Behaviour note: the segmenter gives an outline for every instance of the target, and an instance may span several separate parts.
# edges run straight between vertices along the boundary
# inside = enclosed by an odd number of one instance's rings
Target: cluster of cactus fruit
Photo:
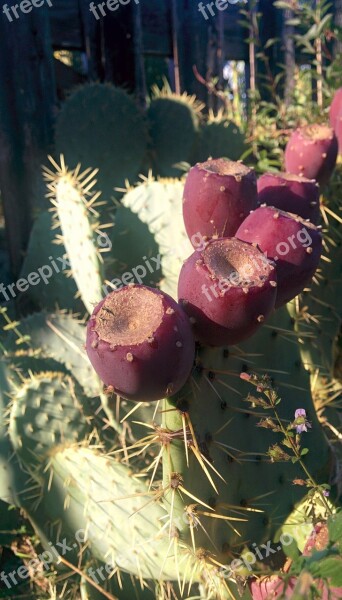
[[[0,498],[25,510],[47,553],[61,540],[68,540],[68,553],[59,552],[59,568],[72,569],[81,576],[82,598],[170,598],[196,596],[205,599],[266,598],[273,585],[275,599],[283,593],[282,581],[250,579],[251,570],[234,567],[240,556],[279,537],[284,522],[305,496],[306,487],[291,484],[299,476],[297,463],[270,460],[269,447],[278,441],[274,433],[256,426],[267,413],[261,410],[257,398],[247,404],[250,373],[270,373],[281,397],[278,414],[285,423],[292,423],[298,406],[305,410],[311,425],[306,441],[305,466],[323,483],[327,478],[331,451],[312,400],[313,393],[337,395],[337,383],[333,366],[333,350],[341,323],[339,309],[331,301],[341,287],[339,218],[328,190],[321,205],[323,230],[319,225],[319,178],[332,170],[331,132],[318,127],[309,129],[309,143],[289,141],[286,157],[300,151],[303,169],[274,174],[264,174],[257,183],[254,171],[243,164],[217,158],[196,164],[189,172],[185,185],[181,181],[145,179],[142,184],[127,190],[115,211],[113,228],[103,229],[111,210],[99,201],[94,172],[55,164],[55,172],[45,172],[55,212],[54,223],[61,246],[52,247],[46,219],[38,226],[46,236],[46,256],[67,255],[75,290],[58,288],[61,308],[74,308],[73,292],[79,290],[79,301],[91,315],[87,323],[64,311],[44,312],[24,318],[20,324],[7,319],[1,370],[0,408],[9,418],[0,422]],[[111,242],[99,252],[99,235]],[[329,253],[335,260],[319,262],[321,254]],[[47,285],[53,297],[56,276]],[[303,168],[308,164],[316,169],[314,175]]]
[[[318,266],[322,250],[322,235],[310,220],[265,204],[258,207],[257,179],[253,170],[242,164],[223,159],[210,159],[204,163],[197,163],[189,172],[184,190],[183,209],[185,227],[191,241],[197,246],[181,269],[178,286],[179,306],[167,295],[143,286],[133,285],[111,293],[97,306],[88,324],[87,353],[101,380],[117,394],[129,400],[157,400],[176,394],[183,386],[191,371],[195,355],[195,339],[205,345],[216,347],[238,344],[252,336],[273,312],[297,296],[311,280]],[[302,184],[297,177],[283,176],[285,182],[304,189],[300,197],[305,197],[308,183],[305,179]],[[301,207],[303,212],[312,213],[311,196]],[[315,184],[310,180],[310,189],[314,189],[315,204],[317,200]],[[289,204],[294,204],[290,193]]]

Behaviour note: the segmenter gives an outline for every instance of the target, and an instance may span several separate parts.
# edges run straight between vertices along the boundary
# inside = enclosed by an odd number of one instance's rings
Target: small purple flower
[[[300,433],[307,432],[307,427],[311,428],[311,424],[306,420],[306,413],[305,409],[301,408],[300,408],[295,411],[295,422],[296,430],[297,434],[302,434]]]
[[[330,493],[329,490],[323,490],[323,494],[325,497],[329,497]]]

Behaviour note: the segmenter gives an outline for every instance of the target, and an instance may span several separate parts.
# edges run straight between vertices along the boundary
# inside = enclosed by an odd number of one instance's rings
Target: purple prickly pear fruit
[[[277,276],[277,288],[276,309],[292,299],[303,290],[312,278],[318,265],[322,249],[322,237],[318,229],[308,221],[303,220],[295,214],[285,212],[273,207],[262,206],[250,214],[237,231],[236,237],[246,242],[255,244],[276,264]]]
[[[306,584],[297,577],[291,577],[285,587],[285,581],[277,575],[272,575],[272,576],[259,579],[254,579],[249,585],[249,587],[253,600],[271,600],[292,598],[296,596],[293,592],[297,592],[305,586],[308,592],[312,589],[312,585],[314,585],[317,592],[317,597],[321,600],[337,600],[342,598],[342,588],[333,588],[329,586],[322,580],[309,578]],[[300,597],[309,597],[305,595]]]
[[[196,234],[208,239],[234,236],[237,229],[249,212],[257,206],[257,189],[255,172],[251,169],[239,162],[235,162],[225,159],[216,159],[197,164],[189,170],[185,186],[183,200],[183,216],[187,233],[194,246],[193,239],[196,239]]]
[[[258,329],[273,310],[276,296],[276,273],[274,267],[256,247],[233,238],[225,238],[210,241],[202,251],[196,251],[185,261],[180,274],[178,288],[179,300],[193,324],[195,335],[200,342],[213,346],[236,344],[249,337]]]
[[[342,154],[342,88],[339,88],[335,93],[330,108],[330,114],[329,112],[331,126],[334,130],[338,141],[339,154]]]
[[[339,154],[342,155],[342,110],[336,121],[335,133],[338,141]]]
[[[254,579],[249,583],[249,587],[253,600],[275,600],[279,598],[291,598],[295,587],[296,582],[296,578],[291,578],[285,589],[285,582],[277,575],[273,575],[268,577],[263,577],[259,579]]]
[[[100,378],[111,390],[124,398],[139,401],[152,401],[175,394],[185,383],[191,371],[195,352],[195,343],[189,320],[180,306],[168,295],[158,290],[133,284],[111,293],[97,305],[88,323],[86,348],[89,359]]]
[[[290,173],[265,173],[258,179],[258,205],[265,204],[269,206],[273,206],[284,211],[296,214],[305,219],[309,219],[312,223],[317,224],[320,216],[319,187],[316,181]]]
[[[337,121],[342,114],[342,88],[339,88],[335,93],[331,104],[329,114],[331,127],[336,131]]]
[[[338,144],[337,139],[332,128],[325,125],[314,124],[299,128],[293,132],[287,144],[285,151],[285,163],[286,171],[311,179],[315,179],[321,186],[327,183],[334,169],[338,151]]]

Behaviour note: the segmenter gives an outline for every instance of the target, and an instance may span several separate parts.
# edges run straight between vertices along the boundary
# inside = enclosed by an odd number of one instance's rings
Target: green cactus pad
[[[318,269],[312,282],[307,290],[292,302],[290,310],[296,324],[296,329],[300,343],[301,356],[306,369],[310,372],[312,391],[317,409],[321,414],[326,407],[339,407],[342,399],[342,387],[335,369],[338,350],[338,338],[341,331],[342,321],[341,301],[342,289],[342,230],[340,213],[340,192],[342,181],[342,166],[338,166],[334,177],[328,187],[321,207],[324,239],[323,255]]]
[[[303,435],[302,445],[310,450],[304,460],[309,471],[324,479],[328,465],[329,449],[317,419],[310,392],[309,377],[302,364],[293,326],[287,311],[284,307],[252,338],[237,347],[214,349],[201,349],[198,354],[197,365],[189,384],[177,398],[166,401],[163,424],[172,431],[179,431],[178,435],[165,449],[163,462],[164,488],[168,488],[167,499],[175,514],[180,518],[190,503],[197,504],[192,515],[194,524],[198,517],[207,533],[200,527],[183,526],[182,536],[189,542],[193,533],[196,545],[203,546],[214,553],[219,561],[231,560],[236,552],[245,545],[272,539],[279,526],[305,492],[305,488],[292,485],[292,480],[303,475],[299,466],[288,462],[271,463],[266,453],[271,446],[282,441],[282,435],[256,426],[260,419],[266,416],[264,411],[257,408],[253,409],[244,400],[254,389],[239,377],[241,372],[270,373],[281,398],[278,411],[284,422],[293,421],[296,408],[304,408],[312,425],[308,433]],[[199,503],[182,493],[174,494],[170,485],[176,471],[182,478],[182,485]],[[189,462],[188,468],[183,434],[187,429]],[[245,522],[231,522],[223,517],[243,518]],[[214,509],[212,519],[207,515]],[[201,452],[200,460],[195,456]]]
[[[198,114],[202,106],[191,96],[173,94],[167,87],[160,90],[154,86],[154,94],[147,112],[150,137],[152,141],[152,157],[153,173],[163,177],[178,177],[183,173],[179,168],[175,167],[178,163],[190,161],[199,125]]]
[[[173,548],[162,524],[166,513],[160,505],[154,501],[143,479],[135,477],[126,466],[117,462],[109,456],[101,455],[94,450],[83,448],[70,449],[54,453],[49,463],[49,470],[46,474],[46,482],[50,481],[50,489],[44,490],[43,503],[53,519],[60,518],[76,531],[80,529],[86,530],[89,550],[94,557],[105,563],[111,563],[123,570],[145,579],[176,579]],[[57,505],[55,498],[59,498]]]
[[[16,506],[20,506],[20,495],[26,484],[28,479],[27,474],[23,472],[8,435],[7,426],[8,406],[13,389],[10,380],[11,372],[3,359],[0,363],[0,458],[0,499],[5,502]]]
[[[154,587],[152,582],[147,583],[142,586],[140,581],[131,575],[122,572],[117,576],[115,575],[109,579],[105,569],[105,564],[94,560],[93,569],[98,575],[95,576],[101,587],[113,596],[122,600],[155,600],[156,597],[151,588]],[[89,580],[83,579],[80,586],[81,596],[81,600],[106,600],[107,597],[100,592]]]
[[[66,251],[63,245],[54,244],[55,233],[52,229],[53,221],[51,212],[45,211],[38,215],[33,226],[27,251],[19,278],[27,279],[29,275],[35,284],[29,286],[27,292],[21,293],[20,298],[20,305],[25,308],[28,304],[31,309],[30,303],[39,308],[52,311],[61,308],[70,310],[74,312],[83,311],[84,307],[80,299],[75,298],[77,291],[77,287],[74,279],[65,276],[66,271],[64,268]],[[37,278],[32,277],[32,273],[40,273],[41,268],[46,275],[47,284],[41,277],[37,285]]]
[[[194,162],[201,162],[206,161],[210,157],[215,159],[225,157],[234,161],[238,161],[246,150],[245,141],[244,136],[238,126],[233,122],[223,118],[210,120],[201,126],[199,133],[198,141],[194,158]]]
[[[69,275],[73,277],[76,283],[79,294],[88,312],[92,313],[93,307],[101,298],[101,287],[103,278],[101,253],[103,236],[98,219],[98,213],[94,210],[95,203],[99,195],[91,192],[94,182],[95,172],[85,171],[79,174],[80,166],[73,171],[68,171],[65,165],[63,156],[61,156],[61,167],[51,157],[50,160],[56,169],[55,173],[45,168],[45,177],[48,183],[49,195],[55,208],[55,225],[60,227],[62,234],[57,236],[56,241],[62,243],[66,250],[70,265]]]
[[[26,466],[31,470],[40,465],[48,456],[51,451],[55,452],[58,447],[66,447],[82,441],[88,436],[91,430],[90,419],[85,416],[82,405],[82,397],[83,393],[80,387],[68,374],[55,372],[32,375],[30,379],[26,380],[14,395],[10,415],[9,432],[12,444],[17,454]]]
[[[137,187],[128,190],[122,201],[124,206],[131,209],[133,213],[137,214],[140,220],[147,225],[159,246],[159,251],[162,257],[161,262],[164,278],[161,282],[160,287],[163,291],[176,298],[179,273],[184,259],[192,253],[193,249],[186,234],[182,216],[182,199],[184,183],[178,180],[163,180],[155,181],[150,177]]]
[[[108,84],[100,84],[96,83],[84,85],[73,93],[63,105],[56,124],[56,146],[57,154],[64,154],[68,165],[74,169],[80,162],[83,168],[100,168],[97,189],[101,190],[106,200],[112,196],[115,187],[124,187],[126,180],[134,183],[140,171],[146,149],[147,139],[146,127],[143,117],[132,98],[123,90]]]
[[[115,215],[114,226],[110,233],[110,240],[112,244],[112,248],[110,253],[106,255],[106,274],[108,282],[113,281],[113,285],[119,287],[125,284],[125,278],[122,280],[122,275],[130,273],[140,265],[145,269],[146,273],[144,276],[144,270],[138,268],[138,273],[141,272],[143,276],[142,280],[144,284],[153,287],[157,286],[162,277],[162,272],[161,265],[158,269],[154,269],[155,261],[151,260],[152,273],[148,266],[148,260],[152,257],[157,258],[159,253],[159,247],[153,235],[146,224],[139,219],[139,216],[124,206],[121,206],[116,209]],[[104,294],[111,290],[110,285],[103,287]],[[136,278],[130,282],[140,283]]]
[[[29,348],[38,357],[52,359],[65,366],[66,370],[70,372],[80,385],[88,396],[93,397],[99,396],[102,386],[90,364],[84,349],[86,332],[84,323],[72,316],[63,312],[52,314],[41,312],[25,318],[20,323],[21,334],[30,336]],[[18,348],[15,335],[11,332],[7,337],[6,346],[9,352],[15,353]]]

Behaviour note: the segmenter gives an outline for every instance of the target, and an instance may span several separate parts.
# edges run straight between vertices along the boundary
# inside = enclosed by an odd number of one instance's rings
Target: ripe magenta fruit
[[[338,146],[337,139],[332,128],[325,125],[314,124],[299,128],[292,133],[285,150],[285,161],[286,171],[311,179],[315,179],[320,185],[327,183],[334,169],[338,151]]]
[[[254,579],[249,583],[249,587],[253,600],[275,600],[279,598],[291,598],[295,587],[296,582],[296,578],[291,578],[286,587],[284,580],[276,574],[268,577],[263,577],[259,579]]]
[[[331,127],[336,131],[337,121],[342,115],[342,87],[335,92],[330,108],[330,110],[329,114]]]
[[[202,252],[195,251],[185,262],[180,273],[178,288],[179,299],[193,323],[195,335],[202,343],[214,346],[238,343],[252,335],[261,325],[274,308],[276,293],[276,275],[274,267],[256,247],[233,238],[225,238],[211,241]]]
[[[186,230],[190,240],[196,233],[207,239],[234,236],[237,229],[249,212],[257,206],[257,191],[256,176],[253,170],[239,162],[235,162],[225,159],[217,159],[199,163],[191,168],[188,174],[185,186],[183,200],[183,214]]]
[[[336,122],[336,126],[335,133],[338,141],[339,153],[341,156],[342,154],[342,111]]]
[[[298,295],[310,281],[318,265],[322,248],[322,238],[318,229],[311,223],[303,220],[296,215],[282,211],[273,207],[260,207],[249,215],[237,231],[236,237],[246,242],[254,243],[276,264],[277,276],[277,290],[276,309]]]
[[[337,137],[339,149],[339,154],[342,154],[342,88],[340,88],[335,92],[330,108],[330,122],[331,126],[334,130]]]
[[[316,181],[290,173],[265,173],[258,179],[258,205],[265,204],[269,206],[273,206],[281,210],[296,214],[304,219],[308,219],[313,223],[317,224],[320,216],[319,187]]]
[[[120,289],[111,293],[97,305],[88,323],[86,349],[90,360],[95,370],[106,386],[111,386],[117,394],[124,398],[140,401],[150,401],[173,395],[183,386],[191,371],[194,359],[195,343],[189,320],[180,306],[168,295],[158,290],[138,285],[132,285]]]

